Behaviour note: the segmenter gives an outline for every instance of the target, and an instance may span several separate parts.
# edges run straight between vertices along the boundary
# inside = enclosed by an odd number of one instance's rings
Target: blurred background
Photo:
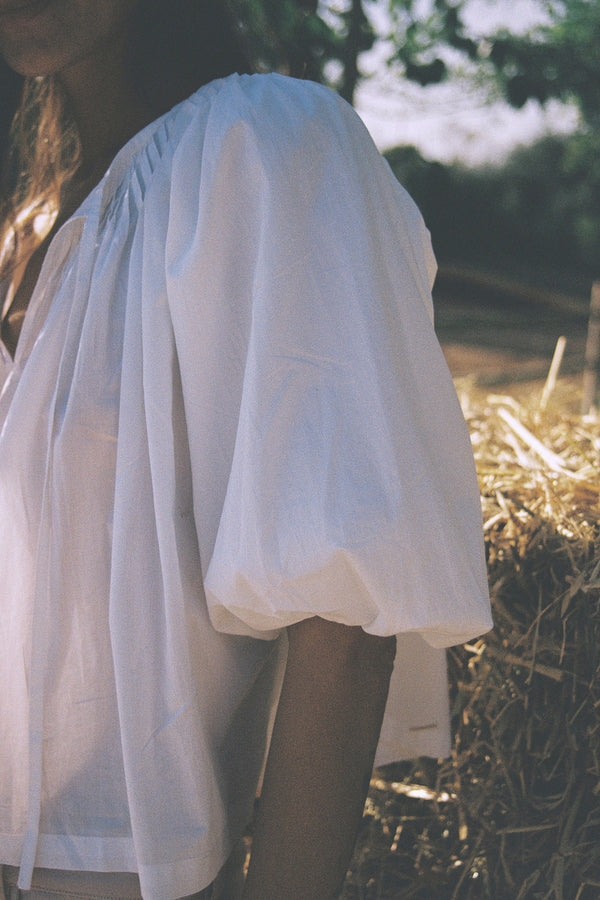
[[[591,283],[600,273],[600,0],[319,0],[236,0],[252,52],[259,65],[326,82],[355,106],[398,178],[418,202],[431,231],[440,269],[435,291],[438,331],[455,375],[473,374],[487,383],[544,375],[559,335],[568,337],[564,368],[575,372],[582,367]]]

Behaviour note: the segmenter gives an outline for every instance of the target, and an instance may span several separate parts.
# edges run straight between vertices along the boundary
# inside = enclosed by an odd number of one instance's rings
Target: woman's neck
[[[127,71],[122,48],[115,46],[113,54],[104,53],[101,58],[87,58],[70,66],[57,76],[69,100],[70,110],[78,129],[82,155],[81,175],[87,179],[97,175],[99,180],[116,153],[128,140],[155,117],[155,113],[137,92]]]

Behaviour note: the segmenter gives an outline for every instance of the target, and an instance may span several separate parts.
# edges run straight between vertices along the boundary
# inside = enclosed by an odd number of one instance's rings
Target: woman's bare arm
[[[338,895],[349,862],[366,795],[384,709],[395,651],[395,638],[382,638],[366,634],[362,629],[332,623],[313,617],[289,628],[289,654],[255,828],[252,857],[243,900],[330,900]]]

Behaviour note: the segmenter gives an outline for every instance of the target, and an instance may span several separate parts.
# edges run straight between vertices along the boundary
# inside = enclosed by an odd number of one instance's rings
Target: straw
[[[600,421],[597,416],[580,417],[574,383],[557,381],[543,411],[536,391],[510,397],[484,395],[467,383],[458,386],[471,434],[480,482],[495,628],[490,634],[448,653],[454,742],[452,759],[443,761],[419,760],[379,770],[372,784],[362,830],[344,892],[344,900],[516,900],[589,900],[600,897],[600,522]]]

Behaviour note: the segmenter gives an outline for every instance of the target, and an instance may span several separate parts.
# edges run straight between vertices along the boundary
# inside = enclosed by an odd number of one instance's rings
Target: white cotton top
[[[263,758],[281,641],[271,641],[289,625],[313,614],[382,635],[409,632],[437,648],[464,641],[491,628],[478,491],[467,430],[432,325],[430,290],[434,267],[428,234],[414,204],[393,177],[351,108],[324,87],[275,76],[233,76],[210,84],[139,133],[118,154],[103,180],[51,242],[26,318],[14,362],[1,347],[0,456],[0,862],[20,866],[24,888],[34,867],[139,872],[145,900],[168,900],[198,891],[213,879],[249,817]],[[413,681],[420,679],[418,653],[413,654]]]

